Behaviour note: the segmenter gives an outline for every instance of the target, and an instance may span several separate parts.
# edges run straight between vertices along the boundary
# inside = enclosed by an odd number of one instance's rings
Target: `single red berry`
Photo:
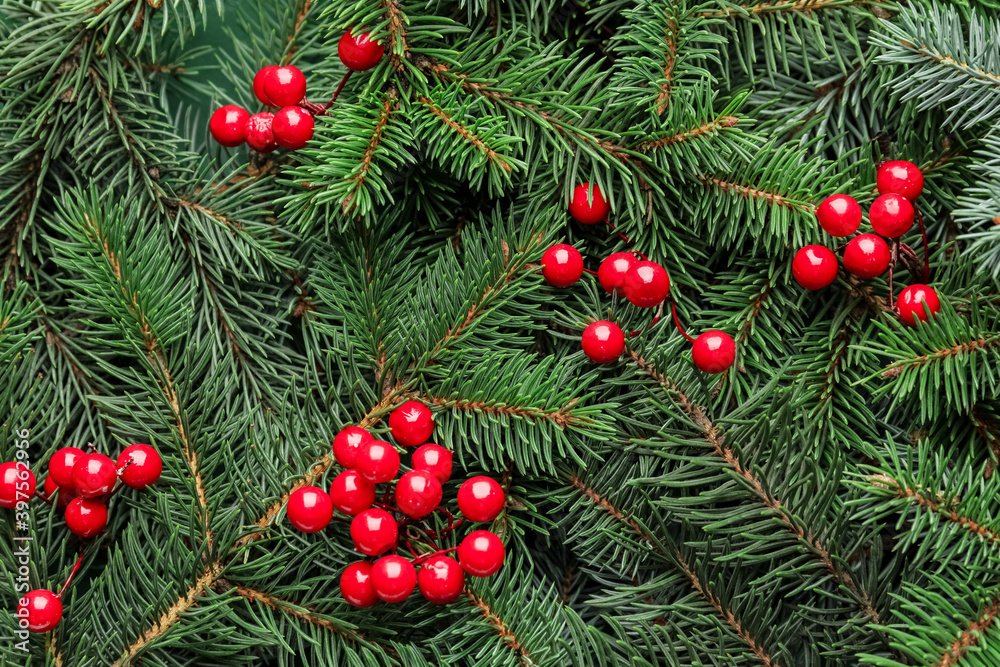
[[[44,485],[44,492],[46,497],[50,499],[58,491],[57,507],[60,509],[65,509],[72,499],[78,497],[71,485],[67,487],[58,485],[50,474],[45,480]]]
[[[70,531],[81,538],[89,538],[101,532],[107,526],[108,512],[105,503],[95,499],[78,497],[70,501],[65,511],[65,520]]]
[[[303,532],[312,533],[323,530],[330,522],[333,512],[333,504],[329,495],[320,488],[313,486],[304,486],[297,489],[292,493],[287,502],[287,515],[290,522],[295,528]]]
[[[370,39],[370,32],[361,32],[356,35],[349,31],[343,35],[338,44],[338,55],[344,65],[352,71],[365,71],[374,67],[380,62],[384,52],[382,45]]]
[[[594,183],[592,194],[592,199],[588,201],[590,183],[581,183],[574,188],[573,198],[569,205],[569,211],[572,217],[581,224],[594,224],[606,220],[611,208],[604,198],[598,185]]]
[[[354,426],[347,426],[338,433],[333,442],[333,454],[338,464],[345,468],[353,468],[358,451],[364,445],[368,444],[374,439],[367,430]]]
[[[302,100],[306,93],[306,79],[302,72],[295,66],[288,65],[276,67],[265,74],[263,82],[264,93],[274,106],[285,107],[296,105]]]
[[[443,493],[441,483],[431,472],[422,470],[413,470],[403,474],[395,487],[395,497],[398,508],[405,514],[413,518],[421,518],[435,510],[440,504]]]
[[[794,257],[792,265],[793,276],[800,286],[808,290],[819,290],[833,283],[836,278],[839,266],[837,258],[833,251],[824,246],[816,245],[810,245],[799,250]]]
[[[835,237],[846,237],[856,232],[862,221],[862,211],[860,206],[854,198],[843,194],[835,194],[825,199],[819,206],[816,213],[820,225],[826,232]]]
[[[9,508],[15,508],[18,502],[22,501],[27,502],[34,495],[36,488],[36,480],[30,469],[22,463],[16,462],[0,463],[0,507]]]
[[[122,481],[132,489],[142,489],[158,481],[161,475],[163,467],[163,461],[157,450],[148,444],[132,444],[120,454],[116,461],[116,467],[120,469],[124,468],[121,474]]]
[[[896,238],[907,232],[913,225],[915,213],[914,209],[910,201],[901,195],[893,193],[888,193],[877,198],[870,208],[869,219],[875,232],[887,238]]]
[[[924,177],[918,166],[908,161],[889,161],[880,166],[877,173],[877,187],[880,194],[894,193],[902,196],[911,201],[916,200],[922,192],[924,185]]]
[[[692,349],[693,360],[696,367],[703,372],[711,374],[717,374],[728,370],[734,363],[736,354],[735,343],[731,336],[722,331],[710,330],[700,334],[693,344]]]
[[[395,547],[398,541],[398,526],[396,520],[385,510],[378,508],[371,508],[360,513],[351,521],[350,534],[356,549],[365,555],[374,556],[379,555]]]
[[[609,363],[617,360],[625,348],[625,341],[623,331],[615,324],[608,321],[597,321],[587,326],[582,335],[582,347],[587,357],[596,363]]]
[[[246,141],[249,147],[258,152],[263,153],[268,153],[274,151],[277,147],[273,133],[272,126],[274,114],[270,112],[260,112],[250,117],[247,124],[248,130]]]
[[[54,483],[61,487],[72,487],[72,478],[73,468],[77,460],[81,457],[85,455],[84,451],[75,447],[65,447],[56,451],[49,460],[49,477],[53,479]]]
[[[334,507],[341,512],[350,516],[356,515],[372,506],[375,500],[376,492],[374,485],[362,477],[356,470],[348,469],[339,474],[331,484],[330,495]]]
[[[340,578],[340,587],[341,593],[345,600],[354,607],[363,608],[373,606],[378,601],[373,588],[371,580],[372,565],[367,562],[362,561],[349,564]]]
[[[632,253],[624,252],[619,252],[612,254],[603,261],[598,270],[598,280],[607,293],[624,296],[623,286],[626,274],[639,261]]]
[[[391,412],[389,419],[389,424],[393,437],[403,446],[415,446],[425,443],[429,439],[434,427],[434,421],[430,409],[422,403],[415,401],[406,401]]]
[[[421,565],[417,575],[418,584],[420,592],[428,601],[438,604],[447,604],[455,601],[461,593],[464,587],[465,579],[464,571],[457,561],[447,556],[442,555],[430,558]]]
[[[220,144],[227,147],[235,147],[243,144],[247,137],[250,114],[244,109],[235,105],[225,105],[216,110],[210,118],[210,131],[214,139]]]
[[[917,320],[928,322],[928,316],[925,310],[924,305],[925,303],[932,317],[940,311],[940,300],[936,291],[931,287],[921,284],[913,284],[903,289],[897,300],[896,309],[903,322],[910,326],[915,326]]]
[[[111,492],[117,479],[117,472],[114,461],[105,455],[98,453],[91,453],[79,458],[74,465],[72,480],[73,485],[79,496],[90,498],[101,496]]]
[[[384,601],[392,603],[402,602],[412,593],[416,585],[417,576],[414,566],[409,560],[397,555],[389,555],[381,558],[372,566],[371,575],[372,586],[377,597]]]
[[[285,106],[275,114],[272,125],[272,129],[276,143],[281,147],[292,150],[303,148],[312,137],[314,129],[314,120],[312,115],[300,107],[296,106]]]
[[[494,479],[484,476],[476,476],[465,481],[461,486],[457,495],[457,499],[460,510],[465,517],[472,521],[482,522],[491,521],[497,517],[503,509],[505,504],[505,495],[501,486]]]
[[[843,260],[845,268],[854,275],[863,278],[872,278],[882,274],[888,267],[890,260],[890,251],[888,246],[882,238],[873,234],[861,234],[852,239],[845,248]]]
[[[451,477],[453,456],[452,452],[436,444],[428,443],[416,449],[412,456],[411,467],[415,470],[425,470],[431,472],[442,483],[446,482]]]
[[[549,248],[542,257],[543,275],[548,282],[557,287],[568,287],[576,283],[583,274],[583,261],[580,252],[572,246],[565,244],[556,244]]]
[[[623,290],[627,299],[633,304],[642,308],[649,308],[660,305],[669,293],[670,283],[669,277],[665,269],[657,263],[649,261],[640,261],[633,265],[626,273],[623,284]]]
[[[44,589],[38,589],[27,592],[19,601],[17,615],[18,619],[26,619],[28,630],[32,632],[46,632],[56,627],[62,618],[63,608],[60,598],[56,594]]]
[[[459,546],[457,553],[463,569],[472,576],[481,577],[490,576],[499,570],[504,561],[505,555],[504,546],[500,540],[494,533],[484,530],[477,530],[467,535]]]
[[[273,65],[269,65],[259,70],[255,76],[253,82],[253,87],[255,95],[263,104],[271,106],[277,106],[267,96],[264,87],[265,78],[279,66]]]
[[[372,440],[371,442],[361,447],[355,458],[355,468],[362,477],[374,484],[387,482],[395,478],[400,466],[400,456],[391,444],[380,440]]]

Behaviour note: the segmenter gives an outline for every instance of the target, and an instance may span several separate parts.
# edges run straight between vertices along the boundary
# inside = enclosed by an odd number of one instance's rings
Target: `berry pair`
[[[303,148],[314,133],[314,119],[311,111],[299,105],[304,99],[306,91],[306,79],[302,72],[294,66],[279,66],[271,65],[259,70],[253,81],[254,94],[263,104],[281,108],[275,113],[264,111],[251,115],[244,109],[235,105],[224,105],[211,116],[210,131],[217,142],[224,146],[233,147],[246,143],[253,149],[262,153],[268,153],[280,147],[292,150]]]
[[[728,370],[734,362],[736,354],[735,343],[731,336],[719,330],[710,330],[702,333],[692,342],[692,356],[695,366],[704,373],[717,374]],[[583,332],[581,341],[584,352],[594,363],[610,363],[616,361],[624,351],[625,345],[624,333],[618,325],[612,322],[603,320],[591,323]]]

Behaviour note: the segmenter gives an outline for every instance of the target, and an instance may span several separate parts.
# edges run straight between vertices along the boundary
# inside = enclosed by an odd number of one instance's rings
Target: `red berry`
[[[333,513],[333,504],[329,495],[320,488],[313,486],[304,486],[293,491],[287,502],[287,515],[290,522],[295,528],[303,532],[312,533],[322,530],[329,524]]]
[[[108,514],[107,507],[102,501],[94,499],[77,497],[70,502],[65,511],[65,520],[70,531],[81,538],[89,538],[101,532],[107,526]]]
[[[116,466],[120,470],[130,461],[132,462],[122,471],[121,476],[123,483],[134,489],[143,489],[159,480],[163,466],[162,458],[154,448],[146,444],[134,444],[124,449],[117,459]]]
[[[333,454],[338,464],[345,468],[353,468],[358,451],[363,446],[374,440],[367,430],[354,426],[349,426],[342,429],[335,438],[333,444]]]
[[[340,587],[341,593],[345,600],[354,607],[363,608],[373,606],[378,601],[373,588],[371,580],[372,564],[362,561],[350,564],[345,570],[340,579]]]
[[[915,213],[914,209],[909,200],[899,194],[889,193],[878,197],[870,208],[869,219],[875,232],[887,238],[896,238],[907,232],[913,225]]]
[[[923,304],[926,304],[932,317],[940,311],[940,301],[936,291],[927,285],[915,284],[904,288],[897,299],[896,309],[901,319],[909,326],[915,326],[917,320],[927,322],[928,317]]]
[[[430,409],[422,403],[415,401],[406,401],[391,412],[389,419],[389,425],[393,436],[402,446],[415,446],[425,443],[429,439],[434,427],[434,421]]]
[[[428,443],[415,450],[412,456],[411,467],[415,470],[425,470],[431,472],[442,483],[448,481],[452,472],[452,462],[453,456],[452,452],[436,444]]]
[[[58,596],[50,591],[43,589],[37,589],[28,592],[19,600],[17,613],[18,619],[27,619],[27,629],[32,632],[46,632],[52,629],[60,622],[63,612],[63,606]]]
[[[353,516],[371,507],[375,501],[376,491],[374,485],[362,477],[356,470],[348,469],[339,474],[331,484],[330,497],[335,508],[345,514]]]
[[[361,447],[355,458],[355,468],[362,477],[374,484],[387,482],[395,478],[400,466],[400,456],[391,444],[380,440],[372,440],[371,442]]]
[[[604,198],[598,185],[594,183],[592,194],[592,200],[588,203],[589,183],[583,183],[575,187],[572,200],[569,205],[569,212],[576,221],[582,224],[594,224],[605,220],[610,212],[610,207]]]
[[[580,252],[572,246],[565,244],[556,244],[549,248],[542,257],[543,275],[548,282],[557,287],[568,287],[576,283],[583,274],[583,261]]]
[[[625,348],[625,341],[623,331],[615,324],[608,321],[597,321],[587,326],[582,335],[582,346],[587,358],[597,363],[609,363],[617,360]]]
[[[862,221],[862,213],[861,208],[857,201],[848,195],[836,194],[825,199],[819,206],[816,213],[821,227],[828,233],[835,237],[845,237],[855,233]]]
[[[505,504],[505,494],[500,485],[494,480],[485,476],[476,476],[465,481],[461,486],[458,492],[457,497],[459,508],[463,515],[470,520],[480,522],[491,521],[497,517],[503,509]]]
[[[836,278],[839,266],[837,258],[833,251],[824,246],[816,245],[810,245],[799,250],[794,257],[792,267],[793,276],[800,286],[808,290],[819,290],[833,283]]]
[[[314,120],[312,115],[300,107],[296,106],[285,106],[275,114],[272,125],[275,142],[281,147],[292,150],[303,148],[312,137],[314,129]]]
[[[392,603],[402,602],[412,593],[416,585],[417,576],[414,566],[409,560],[397,555],[388,555],[376,561],[371,570],[371,582],[376,596],[381,600]]]
[[[413,518],[421,518],[435,510],[439,505],[442,499],[442,487],[440,482],[431,472],[422,470],[414,470],[403,474],[395,487],[395,497],[398,508],[405,514]]]
[[[669,293],[670,283],[669,277],[665,269],[657,263],[649,261],[640,261],[633,265],[626,274],[623,284],[623,290],[627,299],[633,304],[642,308],[649,308],[660,305]]]
[[[464,571],[457,561],[449,557],[441,555],[430,558],[422,564],[417,575],[419,589],[421,593],[428,601],[438,604],[447,604],[456,600],[463,590],[465,581]]]
[[[363,511],[352,520],[350,528],[350,534],[356,549],[362,553],[371,556],[379,555],[395,547],[398,541],[398,525],[394,518],[386,511],[379,508],[374,508]]]
[[[30,469],[22,463],[16,462],[0,463],[0,507],[9,508],[15,508],[18,502],[22,501],[27,502],[34,495],[36,488],[36,480]]]
[[[343,35],[338,44],[338,54],[343,64],[352,71],[365,71],[374,67],[380,62],[384,52],[383,47],[378,43],[370,40],[370,32],[361,32],[354,36],[351,30]]]
[[[49,477],[52,478],[55,484],[61,487],[72,487],[72,474],[74,465],[79,458],[85,455],[84,451],[75,447],[64,447],[54,453],[49,462]]]
[[[264,89],[265,78],[279,66],[273,65],[269,65],[259,70],[255,76],[253,82],[253,87],[255,95],[263,104],[271,106],[276,106],[267,96]]]
[[[210,130],[213,137],[219,144],[228,147],[235,147],[243,144],[247,137],[248,129],[249,113],[241,107],[234,105],[225,105],[215,111],[210,120]]]
[[[297,67],[289,65],[277,67],[269,71],[264,75],[263,86],[264,93],[274,106],[285,107],[296,105],[302,100],[306,93],[306,80],[304,75]]]
[[[715,330],[710,330],[700,334],[693,344],[692,351],[693,360],[696,367],[703,372],[711,374],[721,373],[729,369],[735,361],[735,343],[731,336],[721,331]]]
[[[117,479],[117,471],[113,460],[104,455],[97,453],[86,454],[77,460],[74,466],[72,477],[73,486],[79,495],[86,498],[91,498],[101,496],[111,492]]]
[[[634,265],[638,263],[638,259],[631,253],[625,252],[612,253],[601,264],[598,271],[598,279],[607,293],[624,296],[623,284],[627,273]]]
[[[46,479],[44,483],[44,492],[46,497],[50,499],[58,491],[57,507],[64,510],[71,500],[77,497],[72,486],[64,487],[57,484],[50,474]]]
[[[894,193],[902,196],[911,201],[916,200],[922,192],[924,184],[924,178],[920,169],[910,161],[889,161],[880,166],[877,173],[877,187],[880,194]]]
[[[247,144],[253,149],[261,153],[268,153],[274,151],[277,147],[273,134],[272,125],[274,114],[270,112],[260,112],[250,117],[247,124],[248,130],[246,140]]]
[[[468,535],[459,546],[457,553],[463,569],[472,576],[481,577],[490,576],[499,570],[503,563],[505,556],[504,546],[500,540],[494,533],[484,530],[477,530]]]
[[[850,241],[845,249],[843,261],[846,269],[854,275],[863,278],[872,278],[881,274],[887,269],[890,261],[890,251],[888,246],[882,238],[873,234],[861,234]]]

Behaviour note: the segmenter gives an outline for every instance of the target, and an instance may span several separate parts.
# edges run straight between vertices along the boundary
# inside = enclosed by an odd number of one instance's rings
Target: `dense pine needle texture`
[[[22,439],[40,487],[56,449],[91,444],[113,458],[131,443],[151,443],[165,458],[159,483],[113,497],[108,528],[85,543],[68,531],[61,510],[35,498],[24,517],[0,509],[0,664],[60,667],[136,666],[799,667],[848,666],[997,667],[1000,649],[1000,2],[981,0],[3,0],[0,14],[0,461],[11,461]],[[506,562],[491,578],[471,578],[455,603],[432,605],[416,593],[402,603],[353,608],[340,596],[339,575],[359,558],[343,521],[306,535],[285,517],[289,495],[304,484],[327,488],[341,469],[330,453],[334,435],[353,423],[389,440],[389,412],[406,400],[422,401],[435,415],[434,441],[455,453],[446,502],[471,475],[488,475],[502,483],[507,505],[489,527],[506,545]],[[922,274],[923,241],[916,225],[901,239],[921,256],[869,281],[841,273],[824,289],[806,292],[793,279],[792,258],[804,244],[840,245],[817,225],[816,207],[832,193],[850,194],[868,211],[882,160],[911,160],[927,179],[917,205],[926,225],[930,275]],[[265,64],[293,64],[307,75],[309,103],[325,105],[346,72],[336,45],[351,27],[366,27],[386,51],[376,68],[353,74],[304,149],[263,154],[213,142],[207,119],[223,103],[262,112],[250,82]],[[691,334],[720,329],[737,341],[736,363],[718,376],[700,372],[667,310],[643,310],[605,291],[592,273],[566,289],[547,284],[540,271],[542,254],[554,243],[574,244],[592,272],[608,254],[636,249],[667,268],[678,316]],[[25,586],[59,591],[83,546],[82,568],[63,597],[64,619],[54,630],[19,640],[15,611]],[[626,349],[616,362],[596,365],[581,351],[581,332],[595,320],[613,320],[626,332]],[[937,317],[906,327],[892,307],[904,285],[930,283],[941,298]],[[600,185],[614,226],[573,222],[566,205],[579,182]]]

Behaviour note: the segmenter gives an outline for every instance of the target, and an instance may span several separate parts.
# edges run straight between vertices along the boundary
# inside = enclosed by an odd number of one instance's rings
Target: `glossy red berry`
[[[404,447],[415,446],[425,443],[430,437],[433,431],[434,423],[433,415],[428,407],[422,403],[415,401],[406,401],[393,410],[389,418],[389,425],[393,437]]]
[[[210,131],[214,139],[220,144],[227,147],[234,147],[242,145],[246,139],[248,130],[249,113],[244,109],[235,105],[225,105],[216,110],[210,118]]]
[[[443,555],[430,558],[421,565],[417,575],[418,584],[420,592],[428,601],[438,604],[447,604],[456,600],[463,590],[465,581],[465,574],[459,563],[452,558]]]
[[[583,261],[580,252],[572,246],[565,244],[556,244],[549,248],[542,257],[543,275],[548,282],[557,287],[568,287],[576,283],[583,274]]]
[[[56,451],[49,460],[49,477],[53,480],[55,484],[61,487],[72,487],[72,478],[73,468],[77,460],[81,457],[85,455],[84,451],[75,447],[65,447]]]
[[[9,508],[15,508],[18,502],[22,501],[27,502],[34,495],[36,488],[36,480],[30,469],[22,463],[14,462],[0,463],[0,507]]]
[[[272,125],[275,142],[281,147],[292,150],[303,148],[312,137],[314,130],[314,120],[312,115],[300,107],[296,106],[285,106],[275,114]]]
[[[342,429],[335,438],[333,444],[333,454],[338,464],[345,468],[354,468],[357,453],[361,447],[370,443],[374,439],[368,431],[362,428],[354,426],[349,426]]]
[[[376,494],[375,486],[359,474],[356,470],[348,469],[339,474],[331,483],[330,496],[334,507],[342,513],[353,516],[372,507]]]
[[[351,537],[356,549],[365,555],[374,556],[379,555],[395,547],[398,541],[398,525],[394,518],[386,511],[379,508],[372,508],[359,513],[351,522],[350,531]]]
[[[458,557],[463,569],[472,576],[481,577],[490,576],[499,570],[503,563],[505,556],[504,546],[500,540],[494,533],[484,530],[477,530],[465,537],[457,551]]]
[[[124,467],[121,476],[123,483],[134,489],[142,489],[158,481],[162,473],[163,463],[161,456],[152,446],[142,443],[130,445],[120,454],[116,461],[116,467],[120,470]]]
[[[611,208],[604,198],[598,185],[594,183],[591,201],[588,201],[590,183],[582,183],[575,187],[572,200],[569,205],[569,212],[576,221],[582,224],[594,224],[606,220]]]
[[[712,330],[701,333],[693,344],[692,349],[693,360],[696,367],[704,373],[713,374],[721,373],[729,369],[734,363],[736,354],[735,343],[731,336],[722,331]]]
[[[44,493],[47,498],[51,499],[58,490],[57,508],[64,509],[74,498],[78,497],[71,485],[67,487],[59,486],[55,481],[50,474],[45,480],[44,485]]]
[[[491,521],[497,517],[503,509],[505,504],[505,495],[501,486],[494,479],[484,476],[476,476],[465,481],[461,486],[457,495],[457,499],[460,511],[467,518],[472,521],[482,522]]]
[[[607,293],[624,296],[623,286],[626,274],[639,261],[632,253],[624,252],[619,252],[612,254],[603,261],[598,270],[598,280]]]
[[[416,449],[412,455],[411,466],[414,470],[425,470],[432,473],[442,483],[446,482],[451,477],[453,462],[453,456],[452,452],[436,444],[428,443]]]
[[[898,194],[888,193],[877,198],[870,208],[869,219],[873,228],[876,233],[888,238],[896,238],[907,232],[913,226],[915,212],[910,200]]]
[[[414,566],[409,560],[397,555],[389,555],[381,558],[372,566],[371,577],[372,586],[377,597],[384,601],[392,603],[402,602],[412,593],[416,585],[417,576]]]
[[[333,514],[333,504],[329,495],[323,489],[313,486],[304,486],[293,491],[287,502],[287,515],[290,522],[295,528],[303,532],[312,533],[322,530],[329,524]]]
[[[302,72],[295,66],[288,65],[274,68],[265,74],[263,82],[264,93],[274,106],[285,107],[296,105],[302,100],[306,93],[306,79]]]
[[[400,456],[391,444],[380,440],[372,440],[371,442],[361,447],[355,458],[355,468],[362,477],[374,484],[387,482],[395,478],[400,466]]]
[[[793,276],[799,285],[808,290],[819,290],[833,283],[837,276],[839,265],[837,258],[833,251],[824,246],[816,245],[810,245],[799,250],[794,257],[792,267]]]
[[[362,561],[349,564],[340,578],[340,587],[341,593],[345,600],[354,607],[363,608],[370,607],[377,603],[378,599],[374,591],[371,580],[372,564]]]
[[[108,512],[105,503],[96,499],[78,497],[70,501],[65,511],[65,520],[70,531],[81,538],[89,538],[101,532],[107,526]]]
[[[338,55],[344,65],[352,71],[365,71],[374,67],[380,62],[384,52],[382,45],[370,39],[370,32],[360,32],[355,36],[351,30],[343,35],[338,44]]]
[[[835,194],[825,199],[818,207],[816,214],[821,227],[828,233],[835,237],[846,237],[856,232],[862,221],[862,211],[860,206],[854,198],[843,194]]]
[[[253,82],[253,87],[255,95],[263,104],[271,106],[276,106],[267,96],[264,89],[264,84],[265,80],[269,74],[279,67],[275,65],[269,65],[259,70],[255,76]]]
[[[852,239],[845,248],[843,261],[846,269],[854,275],[863,278],[872,278],[882,274],[888,267],[891,258],[889,247],[881,237],[873,234],[862,234]]]
[[[258,152],[263,153],[268,153],[274,151],[277,147],[274,137],[272,127],[274,114],[270,112],[260,112],[251,116],[247,123],[248,130],[246,141],[249,147]]]
[[[627,299],[633,304],[639,307],[646,308],[654,307],[663,302],[669,292],[670,284],[669,278],[665,269],[657,263],[649,261],[640,261],[633,265],[625,275],[622,288]]]
[[[904,288],[897,299],[896,309],[903,322],[910,326],[915,326],[917,319],[924,322],[928,321],[928,316],[925,311],[924,303],[929,310],[932,317],[940,311],[940,300],[936,291],[927,285],[915,284]]]
[[[924,178],[920,169],[910,161],[889,161],[880,166],[877,173],[877,187],[880,194],[894,193],[902,196],[911,201],[916,200],[922,192],[924,185]]]
[[[413,518],[421,518],[435,510],[441,502],[443,493],[441,483],[431,472],[422,470],[414,470],[403,474],[395,487],[395,494],[396,504],[403,513]]]
[[[117,479],[117,472],[114,461],[105,455],[98,453],[91,453],[79,458],[74,465],[72,480],[73,486],[80,497],[91,498],[101,496],[111,492]]]
[[[37,589],[28,592],[19,600],[17,615],[18,619],[26,619],[28,630],[35,633],[46,632],[53,629],[60,622],[63,612],[63,606],[58,596],[50,591],[42,589]]]
[[[620,327],[610,321],[597,321],[587,326],[582,335],[582,345],[584,352],[588,358],[596,363],[609,363],[617,360],[623,352],[625,345],[624,335]]]

